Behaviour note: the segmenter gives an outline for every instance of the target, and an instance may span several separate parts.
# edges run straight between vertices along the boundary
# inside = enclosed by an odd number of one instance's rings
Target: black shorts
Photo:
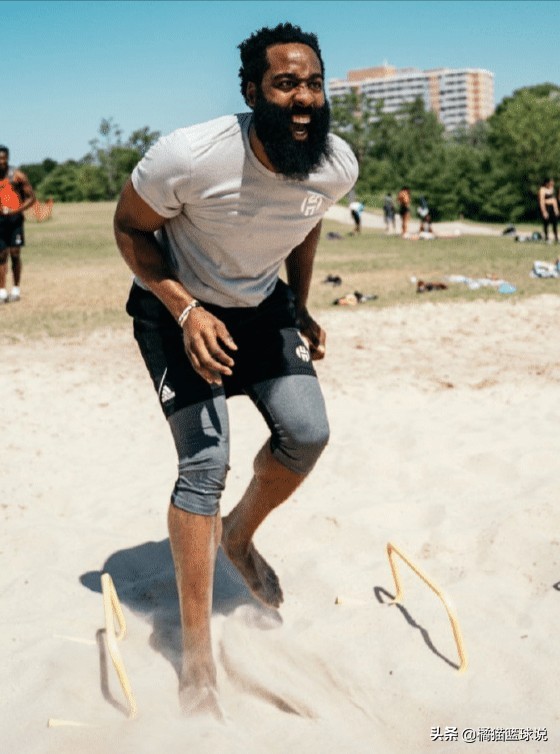
[[[258,306],[226,308],[201,302],[207,310],[223,321],[239,349],[231,354],[235,362],[232,376],[222,376],[223,387],[212,386],[196,373],[185,353],[181,329],[164,305],[151,292],[133,284],[126,308],[134,323],[134,335],[159,397],[164,414],[168,417],[181,408],[211,399],[219,392],[225,392],[226,397],[245,393],[248,387],[261,381],[294,374],[301,374],[316,377],[309,350],[297,327],[293,292],[285,283],[279,280],[273,293]]]
[[[7,248],[24,247],[24,220],[22,214],[17,214],[12,216],[0,217],[0,252]]]

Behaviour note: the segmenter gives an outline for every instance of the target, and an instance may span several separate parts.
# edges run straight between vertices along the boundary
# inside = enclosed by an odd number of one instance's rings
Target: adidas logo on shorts
[[[175,392],[166,384],[164,384],[161,391],[160,396],[160,400],[162,404],[164,404],[172,400],[175,396]]]

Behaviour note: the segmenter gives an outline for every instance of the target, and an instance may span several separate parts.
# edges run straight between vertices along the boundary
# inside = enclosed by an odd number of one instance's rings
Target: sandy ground
[[[324,315],[330,354],[318,367],[329,410],[333,438],[315,470],[289,502],[269,518],[257,534],[257,544],[278,571],[286,599],[279,616],[259,609],[220,552],[216,577],[212,625],[224,722],[183,719],[178,708],[177,683],[180,631],[176,591],[166,528],[167,499],[176,473],[172,442],[129,332],[102,332],[84,339],[1,346],[2,429],[1,574],[0,751],[16,754],[197,753],[219,754],[354,753],[413,754],[478,751],[514,754],[559,751],[560,727],[557,688],[560,663],[556,632],[560,613],[560,536],[558,526],[558,428],[560,424],[560,298],[551,294],[529,300],[442,304],[434,303],[384,310],[335,308]],[[231,400],[232,467],[223,501],[224,514],[234,506],[249,479],[252,457],[266,437],[264,423],[247,398]],[[139,711],[136,720],[128,720],[121,686],[106,654],[100,572],[111,573],[126,617],[128,634],[119,645]],[[388,605],[395,589],[385,551],[391,541],[433,580],[455,608],[469,664],[464,674],[457,671],[458,655],[444,605],[402,560],[403,606]],[[50,718],[83,723],[89,727],[46,727]]]

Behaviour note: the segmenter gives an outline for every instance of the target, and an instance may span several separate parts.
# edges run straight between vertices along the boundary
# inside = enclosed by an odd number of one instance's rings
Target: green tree
[[[444,128],[439,122],[435,113],[426,109],[422,98],[417,98],[413,102],[403,105],[398,112],[396,136],[393,140],[393,158],[397,163],[397,169],[404,182],[412,183],[412,177],[424,183],[438,168],[438,159],[444,146]]]
[[[75,201],[101,201],[106,199],[109,193],[106,174],[96,166],[87,163],[83,163],[79,165],[77,173],[77,188]]]
[[[56,201],[68,202],[73,201],[79,201],[80,191],[79,171],[80,167],[78,163],[74,161],[69,161],[58,165],[41,181],[36,191],[38,198],[44,200],[51,197]]]
[[[32,187],[36,188],[47,175],[57,166],[57,162],[49,158],[47,158],[40,163],[25,164],[20,166],[20,169],[27,175]]]
[[[117,197],[134,167],[153,143],[160,137],[160,132],[150,130],[148,126],[134,130],[124,144],[122,140],[122,130],[112,117],[102,119],[98,131],[100,138],[95,138],[90,141],[91,150],[85,159],[100,169],[105,174],[106,192],[105,199],[113,199]]]
[[[331,106],[331,129],[343,138],[351,146],[360,166],[363,162],[368,149],[370,140],[367,102],[364,96],[354,91],[342,96],[333,98]]]
[[[133,131],[124,144],[122,140],[122,131],[112,118],[103,118],[98,129],[99,136],[90,141],[91,150],[80,161],[70,160],[60,164],[48,159],[39,164],[30,164],[22,167],[28,176],[39,199],[44,200],[51,197],[56,201],[68,202],[73,201],[95,201],[115,199],[135,166],[149,148],[160,136],[159,132],[150,130],[147,126]]]
[[[440,174],[445,146],[443,126],[439,123],[435,114],[425,108],[424,101],[420,98],[404,105],[395,113],[384,113],[384,101],[378,101],[372,105],[363,96],[348,95],[333,102],[333,120],[334,130],[351,145],[360,162],[360,174],[357,185],[357,193],[369,203],[380,204],[382,195],[388,190],[396,192],[403,184],[412,187],[415,201],[423,194],[431,201],[431,196],[438,191],[442,183]]]
[[[44,200],[52,197],[55,201],[66,202],[99,201],[107,198],[108,190],[105,173],[98,167],[87,162],[68,161],[60,164],[43,179],[37,188],[36,192],[39,199]]]
[[[491,200],[504,219],[518,220],[523,219],[534,219],[538,216],[537,191],[546,175],[556,177],[560,166],[560,87],[550,84],[540,85],[519,89],[510,97],[504,99],[488,122],[489,129],[488,140],[491,153],[491,168],[494,179],[494,196]]]
[[[140,159],[156,141],[160,138],[161,134],[159,131],[150,131],[149,126],[144,126],[144,127],[136,130],[131,133],[127,141],[126,146],[135,151]]]
[[[116,159],[114,150],[121,147],[121,141],[122,131],[119,125],[115,123],[112,117],[102,119],[98,130],[101,140],[96,137],[89,142],[91,148],[90,155],[93,163],[101,168],[105,174],[108,188],[108,199],[116,196],[120,187],[118,186],[117,175]]]
[[[383,113],[383,102],[372,107],[363,97],[355,94],[333,100],[333,125],[336,132],[350,143],[360,162],[357,192],[378,202],[385,190],[396,190],[405,184],[411,187],[414,203],[424,194],[437,217],[444,218],[465,217],[503,222],[537,218],[538,214],[536,194],[545,175],[557,178],[560,167],[560,87],[547,83],[521,89],[502,101],[489,120],[447,134],[433,112],[426,110],[422,98],[407,104],[394,114]]]

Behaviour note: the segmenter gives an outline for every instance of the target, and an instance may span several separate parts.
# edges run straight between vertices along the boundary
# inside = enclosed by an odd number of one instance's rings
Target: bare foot
[[[179,688],[179,699],[181,708],[184,714],[190,716],[194,716],[209,715],[220,721],[224,721],[224,715],[218,699],[217,689],[213,686],[201,686],[186,685]]]
[[[241,548],[232,546],[229,540],[229,529],[226,517],[223,522],[222,546],[226,555],[237,569],[245,581],[248,587],[254,596],[266,605],[270,607],[278,608],[283,600],[283,595],[277,575],[271,567],[259,553],[250,541],[248,547]]]
[[[218,698],[215,667],[212,660],[204,661],[191,659],[189,663],[184,660],[179,686],[179,699],[181,708],[184,714],[191,716],[200,715],[210,715],[219,720],[223,720],[224,716]]]

